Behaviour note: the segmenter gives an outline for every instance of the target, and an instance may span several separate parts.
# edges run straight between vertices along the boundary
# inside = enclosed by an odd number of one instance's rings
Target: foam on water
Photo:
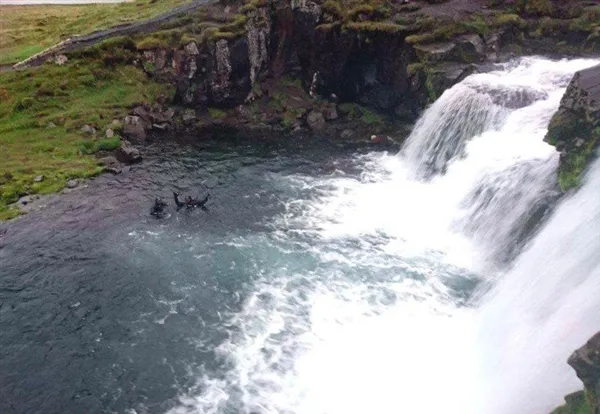
[[[412,413],[501,414],[546,412],[577,385],[565,362],[568,354],[599,326],[600,268],[597,252],[600,247],[600,200],[597,191],[600,180],[600,164],[596,165],[580,193],[564,201],[526,250],[507,268],[497,261],[498,253],[515,246],[515,233],[535,220],[553,196],[557,153],[542,141],[548,123],[573,72],[596,63],[590,60],[554,61],[532,58],[509,64],[497,72],[474,75],[448,91],[422,116],[401,155],[373,154],[354,157],[362,172],[357,178],[338,171],[324,178],[298,174],[266,177],[285,187],[298,189],[298,198],[286,201],[285,212],[270,222],[272,231],[230,242],[254,262],[255,282],[242,310],[226,316],[222,329],[229,335],[217,350],[222,369],[199,372],[197,386],[182,391],[178,404],[170,413]]]

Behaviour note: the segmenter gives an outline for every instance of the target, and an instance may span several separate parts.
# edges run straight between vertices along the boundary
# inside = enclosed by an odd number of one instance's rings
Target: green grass
[[[16,213],[7,206],[27,194],[42,194],[60,191],[70,178],[87,178],[101,173],[103,169],[92,154],[98,151],[108,151],[116,149],[120,144],[119,137],[104,138],[104,132],[115,118],[119,118],[127,114],[129,108],[137,104],[153,102],[157,97],[168,93],[168,87],[154,83],[140,70],[132,66],[105,66],[100,58],[96,61],[85,60],[71,61],[66,66],[44,65],[38,68],[0,74],[0,151],[2,158],[0,165],[0,219],[10,218]],[[98,132],[97,138],[81,133],[81,127],[86,124],[94,126]],[[43,182],[34,182],[34,177],[44,175]]]
[[[191,0],[135,0],[137,1],[114,4],[64,5],[6,6],[0,6],[0,64],[16,63],[61,41],[71,36],[85,34],[117,25],[155,16],[182,4],[187,3]]]

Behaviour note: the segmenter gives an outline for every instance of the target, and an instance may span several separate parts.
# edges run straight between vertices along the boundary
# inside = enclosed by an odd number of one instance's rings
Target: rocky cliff
[[[576,73],[569,85],[562,99],[559,109],[552,118],[545,140],[556,147],[561,153],[559,172],[559,182],[564,191],[578,185],[579,177],[592,157],[593,157],[600,142],[600,65],[590,68]]]
[[[569,365],[575,370],[578,377],[584,384],[585,391],[575,393],[565,397],[566,404],[556,410],[551,414],[600,414],[600,331],[583,346],[572,354],[568,360]]]

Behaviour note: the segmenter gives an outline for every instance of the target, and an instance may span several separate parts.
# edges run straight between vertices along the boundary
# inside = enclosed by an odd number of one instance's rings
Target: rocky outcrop
[[[561,101],[560,107],[551,120],[545,140],[556,148],[560,152],[559,179],[561,187],[565,191],[578,185],[579,177],[594,154],[600,142],[600,64],[593,67],[577,72],[571,81]]]
[[[442,44],[413,45],[405,40],[415,30],[388,23],[370,24],[366,22],[353,22],[345,26],[326,23],[328,16],[319,3],[308,0],[284,0],[244,10],[245,24],[240,32],[213,36],[204,42],[190,42],[180,47],[149,49],[140,54],[139,63],[150,76],[177,85],[176,103],[202,110],[209,107],[230,108],[250,102],[257,97],[256,85],[268,77],[278,78],[291,75],[300,78],[312,97],[335,98],[344,102],[357,102],[377,110],[414,119],[423,107],[448,87],[461,80],[473,70],[472,64],[481,62],[489,56],[496,56],[501,45],[505,29],[497,29],[494,36],[482,36],[473,33],[460,35]],[[409,71],[410,64],[422,64],[424,70]]]
[[[600,331],[595,335],[582,347],[574,352],[568,360],[569,365],[575,370],[579,379],[584,383],[585,389],[592,414],[600,414]]]
[[[581,391],[570,394],[565,397],[565,404],[551,412],[551,414],[600,414],[600,331],[583,346],[574,352],[568,359],[568,363],[575,371],[579,379],[583,382],[585,389]]]

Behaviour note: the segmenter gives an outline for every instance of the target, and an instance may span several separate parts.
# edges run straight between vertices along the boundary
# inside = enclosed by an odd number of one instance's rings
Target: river
[[[433,413],[482,414],[546,413],[559,404],[564,394],[582,387],[566,363],[567,356],[600,327],[600,194],[600,163],[593,164],[580,191],[559,199],[554,179],[559,154],[542,140],[548,123],[574,71],[596,64],[593,60],[550,61],[542,58],[526,58],[500,66],[493,72],[473,75],[449,90],[424,113],[399,154],[345,148],[330,141],[287,139],[277,142],[226,142],[200,141],[193,145],[155,144],[142,165],[121,176],[97,178],[87,187],[60,197],[42,210],[0,227],[0,390],[1,413],[77,413],[81,412],[267,414]],[[206,210],[169,210],[168,217],[158,220],[147,214],[155,194],[170,199],[172,190],[201,192],[208,188],[213,196]]]

